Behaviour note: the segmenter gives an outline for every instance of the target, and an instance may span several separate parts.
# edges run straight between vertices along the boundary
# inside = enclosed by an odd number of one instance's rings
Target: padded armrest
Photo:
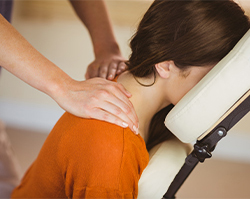
[[[171,139],[159,144],[150,150],[149,154],[150,156],[150,160],[148,165],[143,172],[141,177],[139,181],[139,188],[138,199],[145,199],[162,198],[168,188],[176,175],[179,171],[183,164],[187,156],[190,152],[192,147],[188,144],[183,143],[175,137]]]
[[[249,30],[236,45],[231,52],[220,61],[199,83],[184,96],[170,112],[165,119],[165,126],[183,142],[190,143],[194,141],[216,123],[230,108],[232,106],[250,89],[250,30]]]

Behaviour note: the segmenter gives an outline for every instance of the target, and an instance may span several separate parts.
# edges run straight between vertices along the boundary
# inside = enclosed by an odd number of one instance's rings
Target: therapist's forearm
[[[68,81],[71,81],[71,78],[58,67],[47,59],[34,48],[13,26],[6,21],[2,15],[0,15],[0,65],[11,73],[30,85],[35,88],[47,94],[53,98],[54,91],[58,89],[60,84],[61,86]]]
[[[82,1],[70,0],[71,3],[77,14],[83,23],[84,23],[88,30],[90,34],[92,41],[95,55],[98,56],[99,53],[103,53],[103,51],[111,50],[120,52],[118,45],[114,36],[112,28],[109,17],[107,11],[105,3],[103,0],[90,0]]]
[[[138,120],[132,104],[127,97],[131,97],[131,94],[126,91],[124,87],[114,82],[98,78],[85,81],[76,81],[71,78],[57,66],[47,59],[41,54],[13,27],[0,14],[0,66],[1,66],[19,78],[33,87],[47,94],[58,103],[58,105],[67,111],[77,116],[85,118],[93,118],[113,123],[123,127],[129,126],[131,130],[137,129],[134,131],[137,132]]]

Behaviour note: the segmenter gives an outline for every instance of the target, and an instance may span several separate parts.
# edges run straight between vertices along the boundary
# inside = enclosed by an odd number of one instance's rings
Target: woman
[[[167,112],[198,82],[218,62],[229,52],[250,27],[248,19],[238,5],[232,1],[203,1],[199,0],[187,1],[155,1],[148,10],[140,23],[137,31],[131,41],[132,55],[127,63],[129,70],[119,76],[116,80],[132,93],[131,101],[134,106],[139,119],[139,136],[134,135],[130,129],[125,129],[102,121],[82,119],[65,112],[48,137],[37,158],[25,175],[20,185],[14,190],[12,197],[27,197],[88,198],[136,198],[138,191],[138,181],[143,170],[148,162],[148,155],[147,151],[157,144],[167,139],[172,134],[164,128],[163,120]]]

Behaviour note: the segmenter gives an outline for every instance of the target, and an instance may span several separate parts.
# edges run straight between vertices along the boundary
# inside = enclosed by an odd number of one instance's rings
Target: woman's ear
[[[175,66],[173,61],[165,61],[163,62],[162,62],[155,64],[155,67],[160,77],[165,78],[169,78],[171,74],[172,70]]]

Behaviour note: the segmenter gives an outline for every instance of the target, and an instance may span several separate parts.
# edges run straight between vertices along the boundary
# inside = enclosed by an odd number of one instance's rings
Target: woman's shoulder
[[[68,135],[72,140],[75,136],[76,140],[80,135],[81,137],[86,136],[91,136],[89,135],[90,133],[92,137],[95,134],[103,134],[107,133],[111,134],[116,132],[117,133],[121,133],[123,132],[123,128],[113,124],[103,121],[95,119],[87,119],[78,117],[71,114],[67,112],[65,112],[58,121],[53,128],[51,132],[51,134],[57,134],[57,136],[64,137],[64,139],[68,139]]]
[[[127,142],[131,144],[139,145],[143,147],[145,143],[143,139],[140,135],[136,135],[128,128],[123,128],[117,125],[103,121],[95,119],[86,119],[78,117],[66,112],[62,116],[57,123],[52,131],[56,131],[58,133],[62,134],[63,139],[79,142],[79,140],[85,139],[90,140],[94,140],[97,142],[101,142],[104,140],[111,142]]]
[[[145,143],[143,139],[140,135],[136,135],[128,128],[125,129],[119,126],[107,122],[94,119],[86,119],[78,117],[66,112],[62,116],[58,121],[49,135],[52,139],[55,145],[57,142],[59,147],[77,150],[86,144],[91,145],[95,148],[97,148],[93,146],[102,146],[107,145],[104,147],[110,146],[114,149],[116,147],[125,146],[129,148],[140,149],[145,150]]]

